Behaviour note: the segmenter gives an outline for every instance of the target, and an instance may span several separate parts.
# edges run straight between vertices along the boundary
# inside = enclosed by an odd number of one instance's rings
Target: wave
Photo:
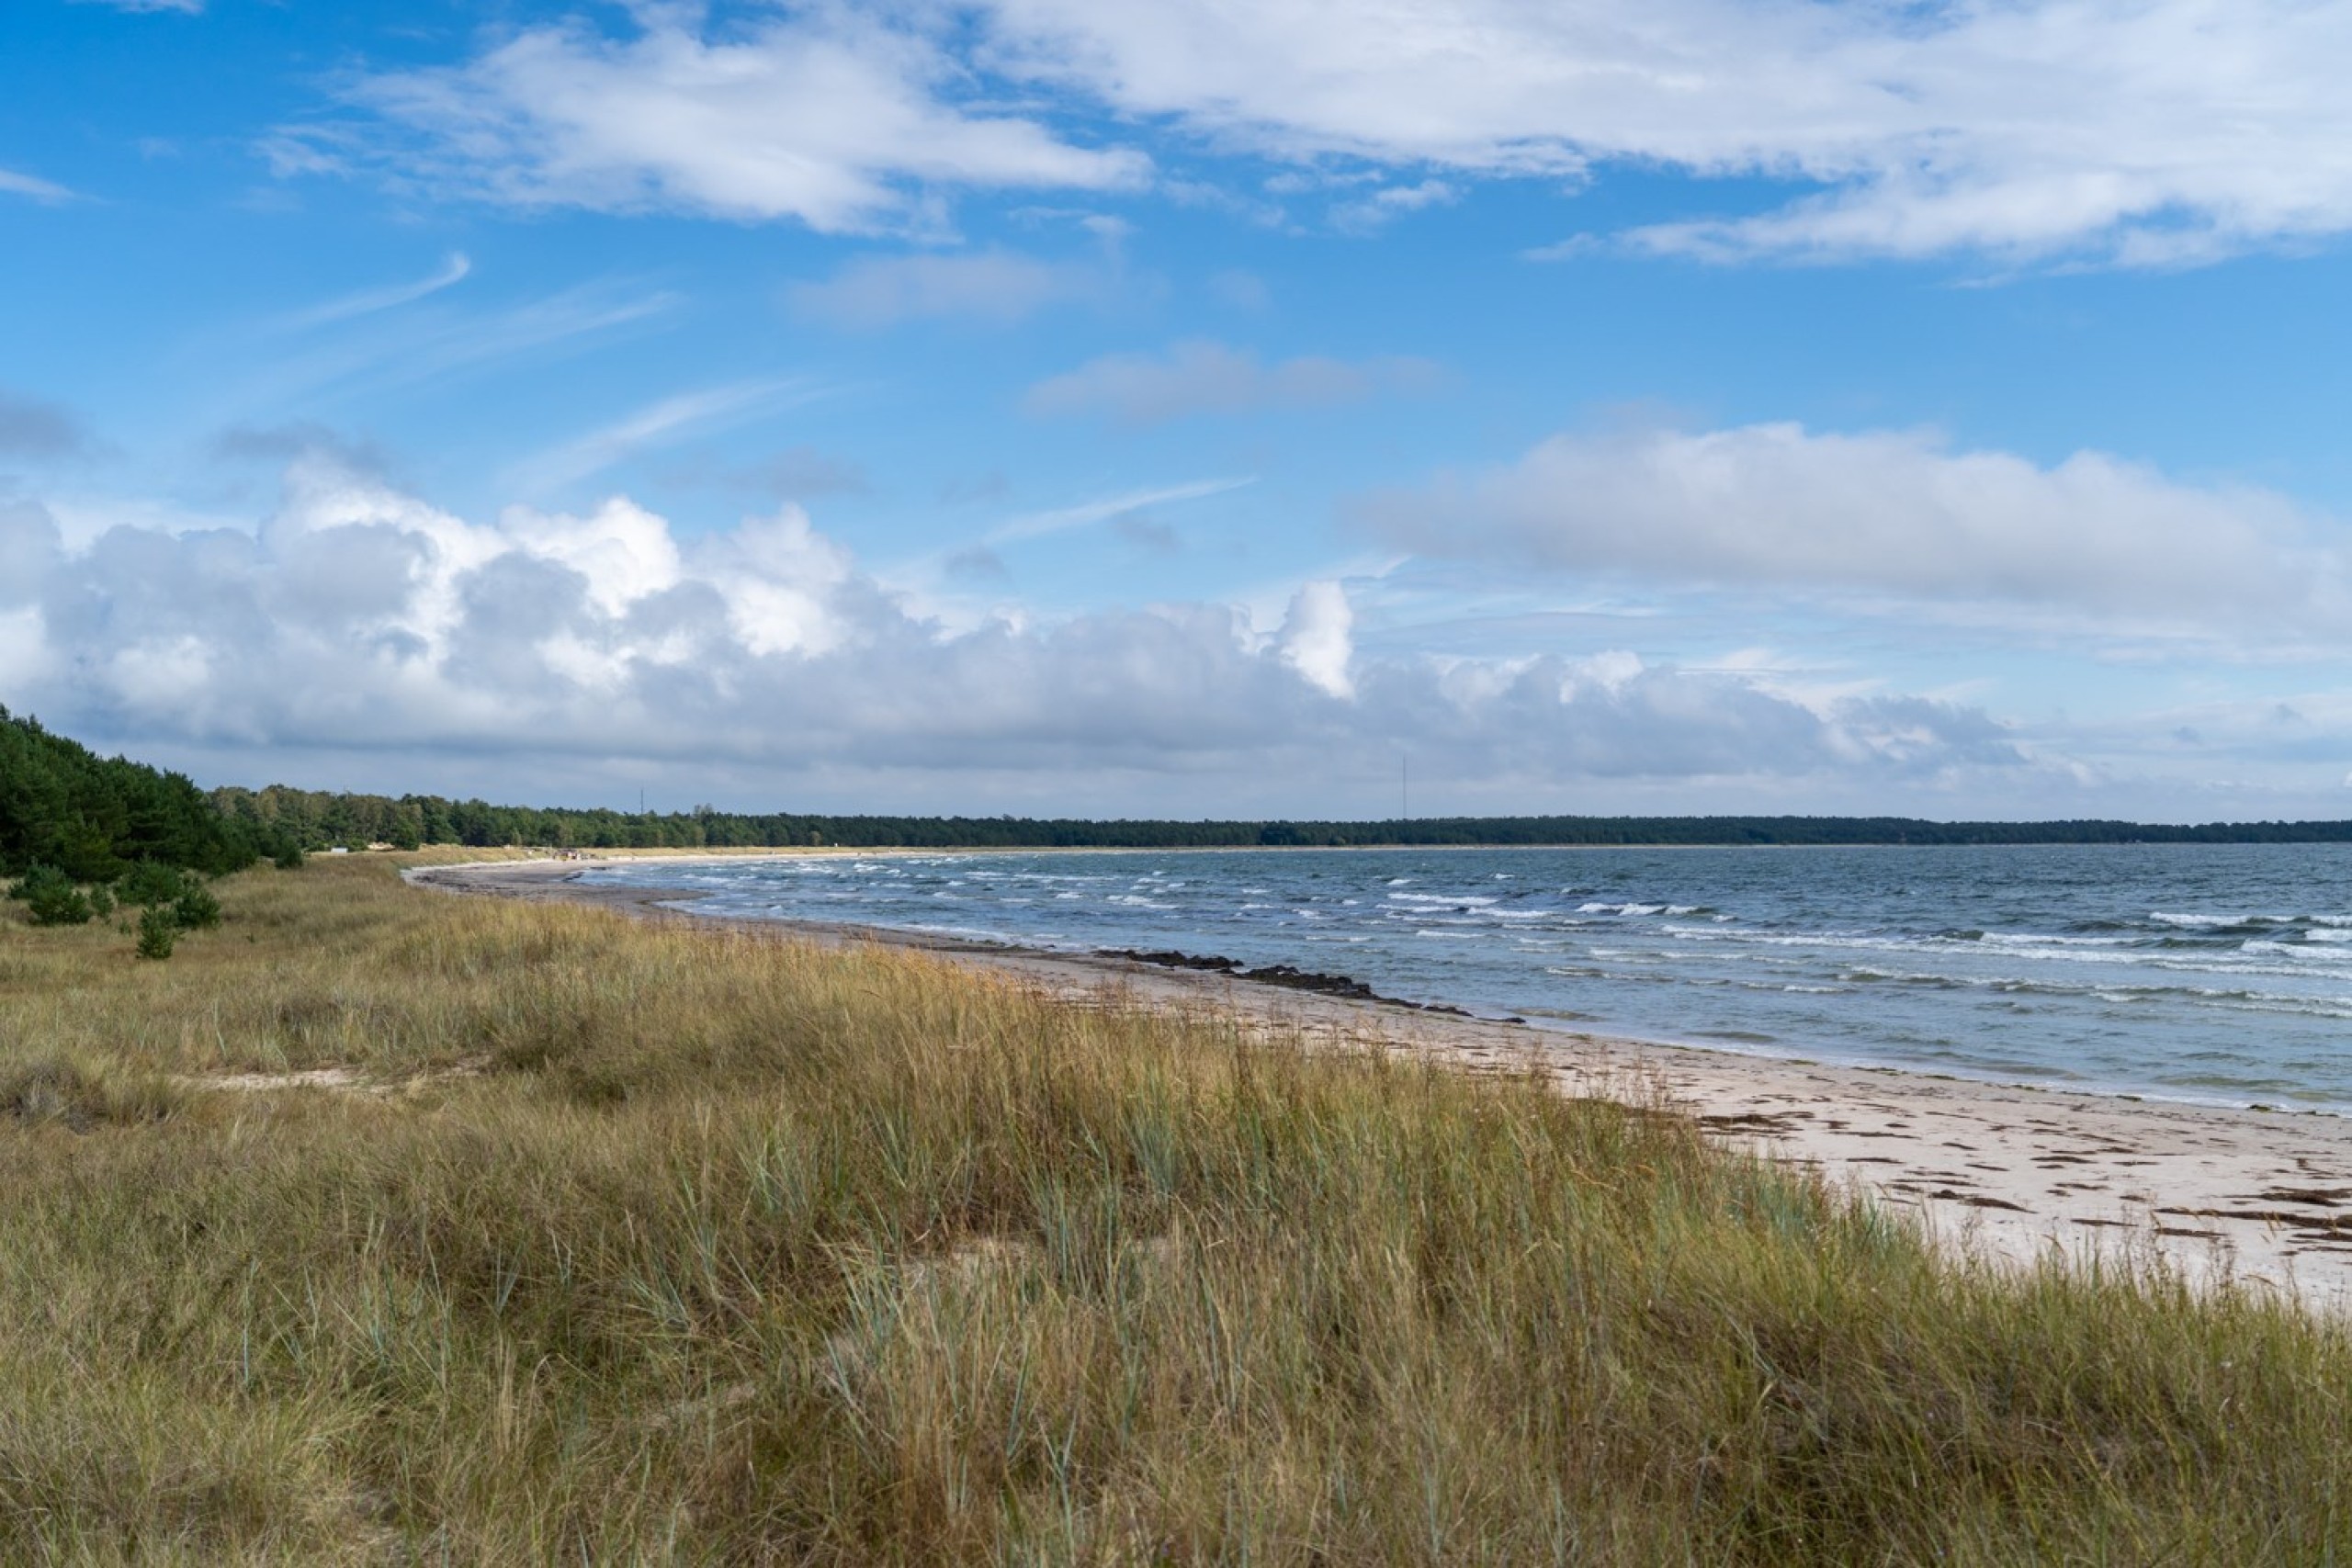
[[[2254,929],[2297,924],[2301,918],[2293,915],[2265,913],[2180,913],[2152,911],[2147,918],[2159,924],[2191,930],[2226,930],[2235,928]]]
[[[1979,932],[1973,940],[1986,945],[2000,947],[2031,947],[2040,946],[2110,948],[2130,945],[2133,940],[2128,937],[2050,935],[2035,933]]]

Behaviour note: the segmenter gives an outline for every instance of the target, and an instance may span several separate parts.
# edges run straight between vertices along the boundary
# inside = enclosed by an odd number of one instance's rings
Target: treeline
[[[205,794],[185,776],[118,757],[107,760],[0,706],[0,874],[15,875],[44,864],[84,885],[111,882],[144,862],[220,875],[269,857],[291,863],[305,851],[389,845],[543,846],[562,849],[712,849],[806,846],[944,848],[1229,848],[1272,846],[1724,846],[2352,842],[2352,820],[2158,825],[2099,819],[2029,822],[1939,822],[1894,817],[1611,817],[1560,816],[1404,818],[1374,821],[1098,819],[723,812],[707,806],[676,814],[502,806],[478,799],[229,787]]]
[[[1522,817],[1300,821],[1036,818],[722,812],[705,806],[681,814],[501,806],[437,796],[334,794],[273,786],[259,791],[227,787],[213,793],[222,815],[264,834],[282,835],[310,850],[383,844],[403,849],[439,844],[594,849],[707,849],[814,846],[942,848],[1227,848],[1273,846],[1763,846],[2352,841],[2352,821],[2154,825],[2091,819],[2040,822],[1937,822],[1903,818],[1780,817]]]
[[[242,869],[265,857],[299,857],[299,842],[255,821],[226,815],[186,776],[120,758],[106,759],[0,706],[0,874],[17,875],[39,866],[51,868],[74,883],[108,884],[143,864],[175,867],[213,875]]]

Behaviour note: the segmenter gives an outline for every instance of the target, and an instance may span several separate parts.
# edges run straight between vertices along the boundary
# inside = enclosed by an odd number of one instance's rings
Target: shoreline
[[[1106,954],[1066,953],[888,928],[699,915],[686,908],[695,890],[582,885],[578,873],[612,864],[770,858],[739,852],[453,863],[404,868],[407,883],[444,892],[582,904],[829,945],[876,944],[910,950],[1016,979],[1078,1004],[1127,1003],[1227,1012],[1261,1027],[1341,1044],[1404,1050],[1484,1071],[1539,1069],[1566,1092],[1689,1112],[1711,1137],[1861,1187],[1883,1202],[1921,1214],[1939,1238],[1992,1258],[2025,1262],[2056,1248],[2074,1258],[2161,1256],[2198,1280],[2231,1276],[2296,1290],[2314,1305],[2352,1303],[2352,1120],[2317,1111],[2265,1111],[1826,1063],[1702,1045],[1634,1041],[1285,986],[1215,969],[1174,967]],[[824,848],[780,853],[889,852]]]

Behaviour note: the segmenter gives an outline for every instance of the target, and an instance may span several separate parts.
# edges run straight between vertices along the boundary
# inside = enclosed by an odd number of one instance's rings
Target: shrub
[[[177,922],[169,909],[159,907],[148,908],[141,917],[138,927],[136,952],[139,958],[161,961],[172,957],[178,929]]]
[[[221,912],[218,897],[191,876],[171,907],[172,917],[180,929],[191,931],[212,928],[220,923]]]
[[[116,903],[109,892],[103,886],[91,888],[87,895],[95,916],[102,919],[111,917],[115,910]]]
[[[179,898],[190,881],[177,868],[153,861],[142,861],[122,878],[118,886],[117,894],[123,904],[149,908],[170,904]]]
[[[50,866],[36,866],[10,889],[10,897],[27,903],[32,924],[43,926],[77,925],[87,923],[96,914],[90,900],[63,872]]]

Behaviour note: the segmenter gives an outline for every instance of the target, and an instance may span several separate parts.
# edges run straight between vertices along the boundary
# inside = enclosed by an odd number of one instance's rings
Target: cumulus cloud
[[[52,515],[45,508],[31,502],[0,501],[0,611],[21,608],[37,598],[39,591],[56,563],[62,547],[62,534]]]
[[[1773,584],[1925,600],[1996,602],[2161,623],[2242,636],[2340,642],[2352,607],[2352,541],[2342,525],[2308,514],[2278,494],[2250,488],[2182,483],[2144,466],[2087,450],[2048,467],[2000,451],[1956,451],[1930,431],[1814,434],[1795,424],[1771,423],[1699,433],[1663,431],[1554,436],[1508,465],[1363,501],[1363,522],[1385,541],[1428,556],[1485,558],[1568,571],[1626,571],[1662,581],[1724,585]]]
[[[347,166],[355,153],[387,163],[403,177],[517,205],[619,210],[673,209],[740,220],[794,219],[825,233],[933,231],[941,225],[933,194],[956,187],[1105,190],[1139,184],[1149,166],[1137,152],[1077,146],[1037,119],[989,104],[936,37],[841,6],[812,7],[714,36],[704,33],[700,7],[636,6],[637,36],[613,39],[580,21],[521,29],[461,65],[376,74],[353,87],[354,101],[408,134],[385,146],[343,128],[288,129],[273,142],[281,164],[311,168]]]
[[[993,0],[998,54],[1010,67],[1091,96],[1133,117],[1170,117],[1221,145],[1293,160],[1358,159],[1390,167],[1581,180],[1607,163],[1668,167],[1702,177],[1757,176],[1815,186],[1815,193],[1764,215],[1657,226],[1635,237],[1645,247],[1716,257],[1920,255],[1966,249],[2031,257],[2084,251],[2125,263],[2176,265],[2352,227],[2352,99],[2341,91],[2342,62],[2352,56],[2352,11],[2299,1],[2029,0],[2019,4],[1822,5],[1789,0],[1612,0],[1537,6],[1516,0],[1174,0],[1114,7],[1080,0]]]
[[[1342,584],[1308,582],[1272,629],[1235,607],[1191,604],[951,628],[915,614],[793,505],[694,537],[624,498],[576,513],[511,508],[492,523],[471,522],[313,455],[289,468],[283,504],[254,532],[115,527],[71,548],[39,507],[0,510],[0,699],[67,726],[190,746],[406,757],[503,756],[520,795],[549,758],[639,759],[765,770],[766,776],[925,774],[946,789],[983,770],[1069,799],[1117,769],[1238,794],[1277,779],[1386,778],[1396,744],[1409,739],[1430,775],[1551,790],[1562,777],[1872,780],[1907,787],[1974,772],[2006,775],[2034,765],[1998,725],[1976,711],[1910,697],[1804,699],[1740,674],[1651,665],[1632,654],[1501,661],[1363,655]]]
[[[994,249],[967,254],[862,257],[845,264],[831,278],[796,283],[787,289],[787,302],[802,319],[839,328],[875,329],[917,320],[955,318],[1006,326],[1025,319],[1052,304],[1105,301],[1115,288],[1115,277],[1106,267],[1079,263],[1051,262],[1012,252]]]
[[[1164,355],[1116,355],[1103,356],[1033,386],[1023,400],[1025,411],[1037,415],[1099,415],[1138,426],[1195,414],[1237,412],[1258,409],[1322,407],[1363,400],[1385,391],[1427,389],[1439,379],[1437,367],[1423,359],[1391,357],[1354,362],[1321,356],[1303,356],[1267,365],[1255,355],[1213,342],[1180,343]]]
[[[1355,694],[1348,668],[1352,655],[1351,634],[1352,616],[1342,585],[1333,581],[1314,581],[1302,586],[1291,603],[1280,639],[1283,658],[1310,683],[1333,697],[1347,698]]]

